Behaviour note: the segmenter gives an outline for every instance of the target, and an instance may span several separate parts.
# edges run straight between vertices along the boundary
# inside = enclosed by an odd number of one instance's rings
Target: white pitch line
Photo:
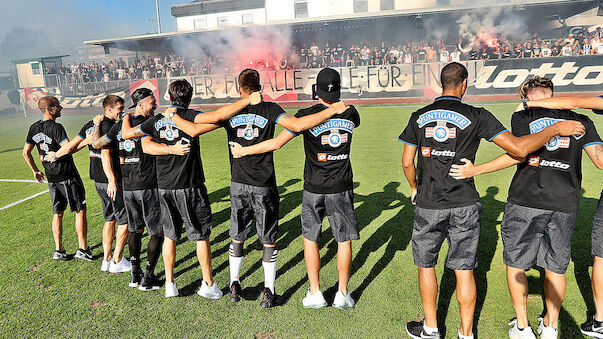
[[[49,189],[48,189],[44,191],[33,195],[15,202],[4,206],[2,207],[0,207],[0,211],[14,206],[21,203],[39,196],[49,192]]]
[[[0,179],[0,182],[15,182],[32,183],[38,183],[38,181],[34,180],[16,179]]]

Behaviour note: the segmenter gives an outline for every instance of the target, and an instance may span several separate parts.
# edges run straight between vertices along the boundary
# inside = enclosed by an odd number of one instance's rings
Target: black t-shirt
[[[200,187],[205,181],[200,152],[199,137],[192,137],[182,131],[168,118],[160,114],[148,119],[140,125],[142,132],[152,137],[155,142],[162,144],[173,145],[182,139],[184,143],[191,143],[190,152],[186,155],[182,156],[178,155],[161,155],[155,156],[158,188],[171,190],[189,188]],[[176,113],[181,117],[186,120],[193,122],[197,115],[202,113],[198,111],[179,107]]]
[[[337,115],[313,128],[302,132],[304,139],[305,160],[304,175],[304,190],[319,194],[338,193],[353,189],[353,176],[350,158],[350,151],[353,131],[360,125],[360,116],[355,107],[351,106],[344,113]],[[318,104],[311,107],[299,110],[295,116],[300,117],[320,112],[327,108],[322,104]]]
[[[553,46],[551,49],[551,55],[554,56],[558,56],[560,53],[560,48],[557,46]]]
[[[90,178],[96,182],[101,183],[108,183],[108,180],[103,169],[101,157],[101,149],[96,149],[89,145],[90,168],[89,171]],[[121,179],[119,167],[119,155],[117,151],[118,147],[117,142],[113,141],[106,147],[111,149],[111,157],[114,175],[118,183]],[[115,125],[116,121],[105,117],[100,124],[100,136],[104,135]],[[90,121],[83,126],[78,135],[82,138],[86,138],[87,135],[94,132],[94,125],[93,121]]]
[[[282,114],[286,114],[284,110],[278,105],[272,102],[263,102],[257,105],[250,105],[228,120],[222,122],[221,126],[225,128],[229,142],[233,141],[245,146],[253,145],[273,138],[277,121]],[[273,159],[273,153],[269,152],[261,154],[251,155],[236,159],[228,151],[230,159],[232,182],[235,182],[254,186],[265,187],[272,186],[276,184]]]
[[[64,181],[79,176],[71,155],[66,155],[58,159],[53,163],[44,161],[44,157],[50,152],[55,152],[59,150],[61,143],[68,140],[66,132],[63,126],[53,120],[39,120],[30,126],[26,139],[26,144],[35,144],[37,148],[48,182],[54,183]]]
[[[117,142],[119,151],[118,153],[123,189],[129,191],[151,189],[157,188],[157,179],[155,161],[154,156],[144,153],[142,149],[141,138],[136,138],[124,140],[121,133],[122,125],[121,121],[117,123],[107,132],[106,137],[112,142]],[[132,127],[139,125],[150,118],[140,115],[134,115],[130,117],[130,122]]]
[[[459,159],[466,158],[474,162],[481,138],[490,141],[499,134],[506,131],[505,127],[488,111],[483,108],[478,108],[462,103],[458,97],[436,97],[435,102],[413,113],[407,126],[399,137],[400,141],[418,147],[417,174],[418,191],[417,196],[417,206],[430,209],[443,209],[467,206],[479,201],[479,195],[475,188],[474,179],[457,180],[448,175],[452,164],[462,164]]]
[[[533,108],[512,114],[512,129],[514,135],[521,136],[536,133],[561,120],[574,120],[582,122],[586,129],[586,133],[581,136],[562,137],[556,136],[549,141],[546,145],[528,156],[525,162],[517,165],[517,169],[509,189],[508,202],[523,206],[541,209],[571,213],[577,212],[581,193],[581,182],[582,176],[581,169],[582,149],[586,146],[593,144],[602,143],[593,123],[587,116],[570,111],[550,110],[542,108]]]
[[[425,50],[421,48],[417,53],[417,61],[420,62],[425,62],[426,60],[426,52]]]

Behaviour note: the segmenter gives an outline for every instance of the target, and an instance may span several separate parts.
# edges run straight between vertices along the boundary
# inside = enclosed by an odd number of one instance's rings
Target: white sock
[[[275,291],[275,287],[274,289],[275,284],[277,265],[276,257],[277,253],[276,249],[273,253],[273,258],[270,263],[262,260],[262,265],[264,270],[265,284],[265,288],[269,288],[274,295]]]
[[[474,337],[473,335],[469,336],[466,336],[462,335],[460,331],[458,333],[458,338],[463,339],[473,339]]]
[[[423,328],[424,326],[424,330],[427,334],[431,334],[439,331],[438,330],[437,328],[433,328],[429,327],[424,323]]]
[[[244,257],[234,257],[230,255],[229,256],[230,280],[230,284],[231,286],[233,282],[239,281],[239,279],[240,270],[242,263]]]

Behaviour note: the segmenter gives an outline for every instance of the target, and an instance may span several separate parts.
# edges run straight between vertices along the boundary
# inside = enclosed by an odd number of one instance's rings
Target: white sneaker
[[[132,264],[126,259],[122,256],[121,260],[119,263],[115,263],[114,260],[110,260],[109,272],[112,273],[117,273],[128,272],[132,270]]]
[[[543,322],[543,318],[539,317],[539,324],[538,329],[537,331],[541,339],[557,339],[558,331],[558,330],[554,328],[549,326],[545,326]]]
[[[111,260],[107,261],[103,259],[102,262],[101,267],[101,271],[106,272],[110,271],[109,270],[110,264],[111,264]]]
[[[304,308],[311,308],[316,309],[321,308],[327,306],[327,303],[323,296],[323,294],[319,291],[315,294],[311,293],[310,289],[309,288],[305,298],[303,298],[302,303]]]
[[[530,326],[528,326],[525,328],[521,330],[517,327],[517,320],[515,319],[510,323],[508,324],[513,326],[509,331],[509,338],[512,339],[536,339],[536,337],[532,330]]]
[[[355,303],[349,292],[349,290],[347,295],[344,294],[340,291],[338,291],[335,296],[332,306],[339,309],[346,309],[353,308]]]
[[[166,298],[171,297],[176,297],[180,294],[179,293],[174,282],[170,282],[172,283],[166,283],[165,286],[165,296]]]
[[[212,299],[219,299],[223,296],[223,292],[217,287],[217,284],[214,279],[213,282],[212,286],[210,286],[204,281],[203,281],[201,286],[197,293],[199,295],[205,298]]]

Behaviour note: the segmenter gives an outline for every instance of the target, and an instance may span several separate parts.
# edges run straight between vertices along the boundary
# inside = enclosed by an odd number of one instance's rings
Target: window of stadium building
[[[380,0],[380,9],[383,10],[393,10],[394,8],[394,0]]]
[[[307,0],[295,0],[294,6],[295,14],[295,18],[307,18],[308,16],[308,7]]]
[[[219,16],[217,19],[218,23],[218,27],[221,28],[227,27],[229,23],[228,22],[228,17],[226,16]]]
[[[253,13],[244,13],[246,14],[242,14],[242,23],[246,25],[247,24],[253,24]]]
[[[195,19],[193,23],[194,27],[195,30],[206,29],[205,18],[200,18],[202,19]]]
[[[368,0],[354,0],[354,4],[353,2],[354,8],[354,13],[357,13],[368,12]]]

